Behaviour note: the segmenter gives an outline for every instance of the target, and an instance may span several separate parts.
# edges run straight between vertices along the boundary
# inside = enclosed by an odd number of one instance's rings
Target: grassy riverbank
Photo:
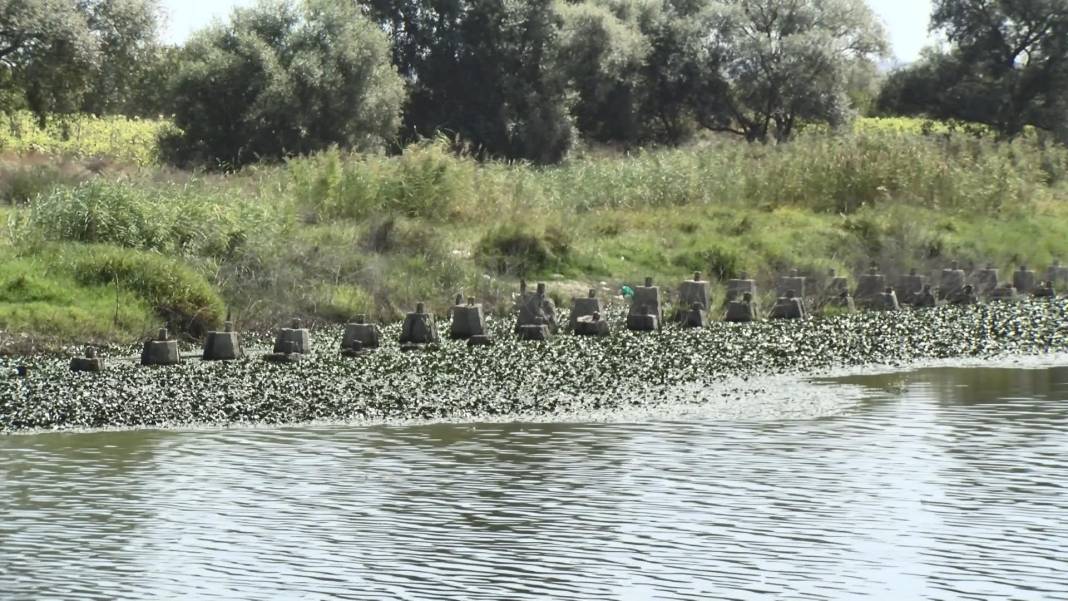
[[[136,347],[111,349],[107,372],[97,374],[69,373],[66,359],[38,357],[29,362],[29,378],[0,377],[0,431],[62,428],[215,426],[346,421],[532,419],[624,409],[679,408],[728,397],[739,404],[748,395],[771,394],[762,378],[776,374],[811,374],[822,369],[873,364],[901,364],[920,360],[1047,353],[1068,350],[1068,299],[883,313],[872,312],[804,320],[730,324],[718,322],[705,329],[639,334],[621,330],[622,310],[609,311],[616,332],[606,340],[561,335],[546,343],[517,342],[510,334],[511,320],[490,320],[499,343],[493,348],[469,348],[461,341],[445,341],[437,352],[401,352],[396,345],[397,324],[384,328],[384,348],[357,359],[345,359],[337,351],[340,333],[335,326],[313,332],[313,352],[298,364],[274,365],[256,357],[226,363],[191,360],[174,368],[142,368],[126,355],[138,352]],[[15,360],[0,358],[0,369],[13,367]],[[730,385],[737,377],[749,381],[744,387]]]
[[[520,164],[482,163],[449,154],[441,143],[414,146],[398,157],[348,156],[335,152],[228,175],[182,173],[160,167],[12,154],[0,163],[0,256],[0,350],[45,348],[68,342],[132,342],[163,323],[195,337],[231,312],[244,327],[267,328],[292,315],[320,323],[341,322],[358,312],[393,320],[421,300],[441,314],[455,293],[463,292],[504,313],[519,277],[546,280],[559,305],[593,285],[611,296],[620,284],[651,275],[667,287],[696,270],[722,280],[746,270],[765,282],[789,267],[820,275],[830,268],[854,274],[876,259],[890,275],[911,268],[933,270],[952,260],[1008,267],[1023,262],[1042,268],[1056,257],[1068,258],[1068,150],[1026,138],[1008,144],[944,130],[932,133],[869,123],[848,134],[809,133],[784,146],[761,146],[716,139],[685,149],[640,152],[630,156],[578,155],[559,167],[536,168]]]

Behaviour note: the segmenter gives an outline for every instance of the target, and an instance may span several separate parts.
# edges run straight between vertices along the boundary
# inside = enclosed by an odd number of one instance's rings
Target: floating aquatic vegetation
[[[517,415],[547,415],[651,405],[668,402],[701,403],[702,390],[727,378],[812,371],[867,364],[900,364],[914,360],[1038,353],[1068,350],[1068,299],[936,308],[918,311],[856,313],[817,318],[732,324],[717,321],[702,329],[665,328],[662,332],[632,333],[619,325],[626,319],[620,306],[605,311],[615,333],[606,338],[558,335],[543,343],[516,340],[512,320],[489,319],[487,325],[498,344],[488,348],[469,348],[464,341],[443,341],[436,353],[401,353],[397,346],[400,324],[382,327],[383,348],[356,358],[340,356],[341,327],[313,331],[311,350],[300,363],[275,364],[260,360],[263,351],[270,351],[271,333],[242,333],[252,356],[235,361],[203,362],[195,359],[200,348],[189,346],[182,350],[191,359],[176,367],[139,367],[135,348],[107,350],[108,368],[104,373],[70,373],[67,360],[55,357],[21,357],[16,363],[30,365],[29,377],[14,376],[15,359],[0,364],[0,432],[33,429],[299,423],[318,420],[471,419]]]

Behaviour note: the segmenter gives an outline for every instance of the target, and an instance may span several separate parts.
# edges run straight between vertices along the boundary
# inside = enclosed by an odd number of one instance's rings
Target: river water
[[[0,437],[0,600],[13,599],[942,599],[1068,599],[1068,368],[939,368],[838,380],[864,399],[837,415],[814,419],[731,421],[705,419],[630,423],[487,424],[23,435]]]

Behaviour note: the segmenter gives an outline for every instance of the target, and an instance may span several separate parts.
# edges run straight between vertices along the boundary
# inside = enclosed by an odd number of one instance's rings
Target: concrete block
[[[439,343],[439,336],[435,321],[432,315],[426,312],[424,303],[418,303],[415,311],[407,315],[403,324],[399,342],[403,345],[408,344],[422,345]]]
[[[806,294],[806,278],[800,275],[798,269],[792,269],[790,274],[779,278],[777,288],[777,293],[779,297],[786,297],[788,292],[792,291],[794,296],[800,298],[804,298]]]
[[[1056,294],[1053,282],[1048,280],[1047,281],[1041,282],[1034,290],[1032,294],[1034,298],[1045,298],[1049,299],[1056,298]]]
[[[83,357],[73,357],[70,363],[70,370],[73,372],[102,372],[105,368],[105,362],[103,358],[97,356],[95,349],[87,348]]]
[[[580,317],[577,321],[574,331],[575,335],[601,337],[606,337],[610,335],[610,328],[608,322],[602,319],[599,313]]]
[[[702,310],[707,311],[711,306],[711,297],[710,293],[709,282],[702,280],[700,273],[694,273],[693,279],[684,281],[680,284],[679,291],[679,298],[678,303],[680,308],[691,308],[695,304],[699,305]],[[683,317],[688,309],[682,309]]]
[[[803,319],[806,315],[804,304],[801,298],[795,297],[792,293],[792,291],[788,291],[787,295],[779,298],[776,302],[769,314],[769,319]]]
[[[754,321],[759,318],[750,293],[744,293],[739,300],[728,301],[724,321],[737,323],[750,322]]]
[[[995,289],[991,295],[991,301],[1012,301],[1017,300],[1017,289],[1012,285],[1007,283]]]
[[[544,282],[537,285],[537,292],[530,294],[525,291],[525,283],[521,283],[521,288],[516,329],[517,335],[523,326],[534,325],[545,325],[550,333],[555,333],[558,328],[555,304],[548,298]]]
[[[737,279],[728,279],[726,297],[727,302],[735,301],[747,293],[755,297],[757,293],[755,280],[749,278],[747,272],[742,272]]]
[[[587,297],[573,297],[571,305],[568,326],[571,331],[575,331],[577,323],[580,318],[590,316],[601,313],[603,309],[594,289],[590,289]]]
[[[913,268],[908,274],[901,276],[898,281],[898,285],[896,289],[898,296],[899,302],[906,304],[914,304],[917,297],[924,289],[927,277],[919,274]]]
[[[1050,267],[1048,269],[1046,279],[1055,285],[1068,282],[1068,267],[1062,265],[1059,260],[1054,260]]]
[[[960,292],[966,284],[966,275],[957,262],[953,262],[951,266],[941,271],[939,286],[939,295],[944,299],[948,298]]]
[[[642,332],[655,331],[659,329],[660,323],[656,315],[645,313],[647,314],[634,313],[627,316],[626,326],[628,330]]]
[[[535,324],[521,325],[517,332],[518,338],[521,340],[534,341],[547,341],[550,335],[549,327],[543,324],[539,325]]]
[[[225,324],[223,331],[209,331],[207,335],[202,357],[203,360],[233,360],[237,359],[243,355],[239,336],[237,332],[233,331],[233,323],[228,321]]]
[[[274,352],[264,355],[262,360],[273,363],[295,363],[300,361],[303,355],[299,350],[298,341],[293,339],[282,340],[276,341]]]
[[[659,287],[653,285],[653,279],[646,277],[644,286],[635,286],[634,292],[628,316],[628,324],[630,316],[638,316],[651,315],[655,317],[658,326],[663,323],[663,301]],[[638,321],[644,323],[640,318]]]
[[[853,297],[849,294],[848,290],[843,290],[837,295],[827,300],[827,305],[848,312],[853,312],[857,309]]]
[[[685,313],[684,318],[680,321],[682,328],[702,328],[707,327],[708,323],[707,311],[698,303],[693,303],[689,311]]]
[[[886,288],[886,281],[885,276],[878,272],[878,268],[873,265],[866,274],[862,275],[858,278],[858,286],[853,296],[856,301],[863,306],[870,306],[878,303],[880,294],[884,292]]]
[[[838,275],[834,269],[828,270],[826,286],[824,292],[824,298],[831,299],[839,297],[845,292],[848,297],[849,288],[848,277]]]
[[[1036,286],[1037,280],[1035,272],[1029,269],[1024,265],[1013,273],[1013,287],[1021,294],[1030,294]]]
[[[365,356],[371,353],[371,349],[364,348],[361,342],[357,340],[351,340],[349,345],[342,348],[341,353],[342,356],[350,358],[355,358]]]
[[[965,285],[962,289],[955,294],[950,296],[946,299],[950,304],[959,306],[974,305],[978,303],[978,298],[972,285]]]
[[[989,263],[986,267],[977,271],[975,280],[977,293],[983,296],[988,296],[992,294],[994,290],[999,287],[999,270]]]
[[[900,308],[896,293],[892,288],[887,288],[877,297],[877,301],[873,308],[877,310],[886,311],[898,311]]]
[[[273,352],[278,353],[297,353],[302,354],[310,352],[311,347],[309,330],[302,327],[299,320],[293,319],[289,328],[281,328],[276,336]]]
[[[162,366],[175,365],[180,363],[180,356],[177,340],[170,340],[167,329],[163,328],[159,330],[156,340],[145,341],[140,359],[141,365],[146,366]]]
[[[472,337],[486,334],[485,318],[482,305],[475,303],[473,298],[469,298],[466,305],[456,304],[452,310],[452,319],[449,336],[452,339],[468,339]]]
[[[929,284],[924,284],[922,290],[913,297],[911,304],[917,308],[929,308],[937,306],[937,299]]]
[[[369,323],[365,315],[357,315],[351,323],[346,324],[341,345],[342,349],[354,349],[358,351],[365,351],[379,348],[381,341],[381,336],[380,331],[377,326]],[[359,347],[355,347],[358,343]]]

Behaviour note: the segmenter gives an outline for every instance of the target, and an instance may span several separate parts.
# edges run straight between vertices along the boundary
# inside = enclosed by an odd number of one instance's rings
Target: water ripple
[[[1068,466],[1068,368],[1022,369],[941,369],[840,380],[836,386],[867,386],[869,401],[836,416],[794,421],[648,421],[639,423],[438,425],[432,426],[34,435],[0,438],[0,599],[574,599],[1068,599]]]

